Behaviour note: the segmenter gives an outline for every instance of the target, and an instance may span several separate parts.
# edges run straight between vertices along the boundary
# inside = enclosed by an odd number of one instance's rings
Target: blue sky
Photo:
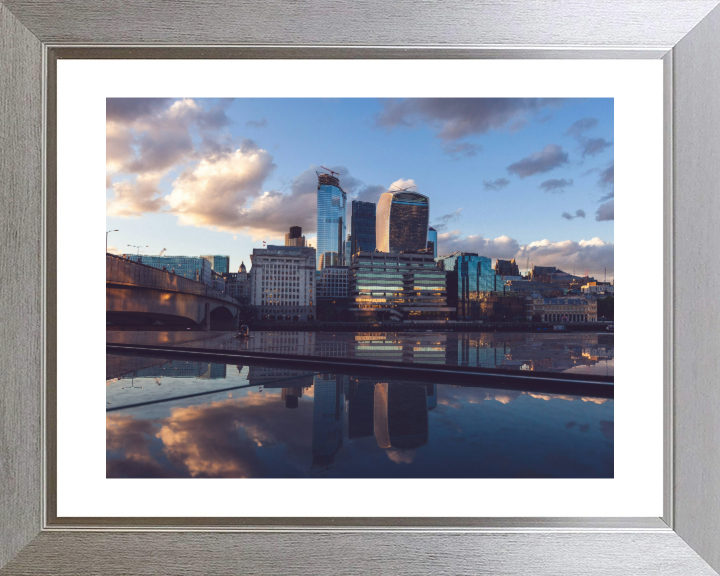
[[[536,265],[555,265],[568,271],[612,274],[614,245],[613,99],[403,99],[107,99],[107,229],[120,229],[110,235],[110,245],[120,252],[128,251],[127,244],[149,245],[144,253],[195,254],[230,254],[232,270],[264,241],[280,244],[290,225],[301,225],[309,240],[315,238],[315,171],[321,164],[338,172],[349,201],[355,197],[374,201],[395,182],[405,181],[430,198],[430,221],[439,231],[439,253],[466,250],[494,258],[517,258],[522,270],[528,258]]]

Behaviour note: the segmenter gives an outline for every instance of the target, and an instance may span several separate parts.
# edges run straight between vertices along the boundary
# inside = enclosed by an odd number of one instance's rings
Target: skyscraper
[[[429,198],[416,192],[398,191],[383,193],[377,206],[376,223],[376,248],[382,252],[398,253],[405,251],[417,251],[426,249],[427,243],[429,212]]]
[[[317,270],[333,265],[342,265],[344,261],[344,245],[346,234],[346,194],[340,186],[339,180],[334,174],[318,173],[317,210]]]
[[[288,233],[285,234],[285,246],[292,246],[305,247],[306,245],[305,238],[302,234],[302,228],[299,226],[291,226]]]
[[[374,252],[376,247],[376,203],[353,200],[351,206],[351,254],[355,254],[362,251],[369,252]],[[346,265],[351,265],[349,261]]]
[[[347,237],[345,244],[345,260],[344,265],[346,266],[350,266],[351,262],[351,257],[353,253],[351,247],[351,234],[348,234]]]
[[[427,248],[432,249],[433,257],[436,258],[438,257],[437,232],[432,226],[428,230],[428,235]]]

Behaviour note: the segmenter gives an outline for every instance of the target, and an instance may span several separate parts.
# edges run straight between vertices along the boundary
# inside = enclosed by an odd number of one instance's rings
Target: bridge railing
[[[222,300],[239,307],[238,301],[226,295],[221,291],[196,281],[159,269],[140,263],[113,255],[106,254],[106,283],[112,283],[130,285],[194,294]]]

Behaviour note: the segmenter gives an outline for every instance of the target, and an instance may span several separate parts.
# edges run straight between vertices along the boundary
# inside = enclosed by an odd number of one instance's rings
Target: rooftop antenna
[[[332,176],[339,175],[339,173],[335,172],[332,170],[323,166],[321,166],[319,167],[331,173]]]

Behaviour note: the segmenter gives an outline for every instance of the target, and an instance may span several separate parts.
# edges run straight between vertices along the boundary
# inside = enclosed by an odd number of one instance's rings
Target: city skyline
[[[349,206],[352,200],[377,201],[389,188],[416,186],[412,189],[430,198],[430,223],[438,232],[438,256],[462,250],[497,259],[515,259],[524,271],[528,256],[531,264],[556,266],[571,273],[613,276],[613,99],[407,99],[403,100],[345,99],[247,99],[225,100],[160,99],[107,99],[107,229],[120,229],[109,237],[111,252],[128,253],[127,244],[147,245],[145,254],[158,254],[164,247],[171,255],[228,254],[233,272],[263,242],[280,245],[290,226],[301,225],[309,243],[315,248],[317,176],[321,164],[337,172]]]

